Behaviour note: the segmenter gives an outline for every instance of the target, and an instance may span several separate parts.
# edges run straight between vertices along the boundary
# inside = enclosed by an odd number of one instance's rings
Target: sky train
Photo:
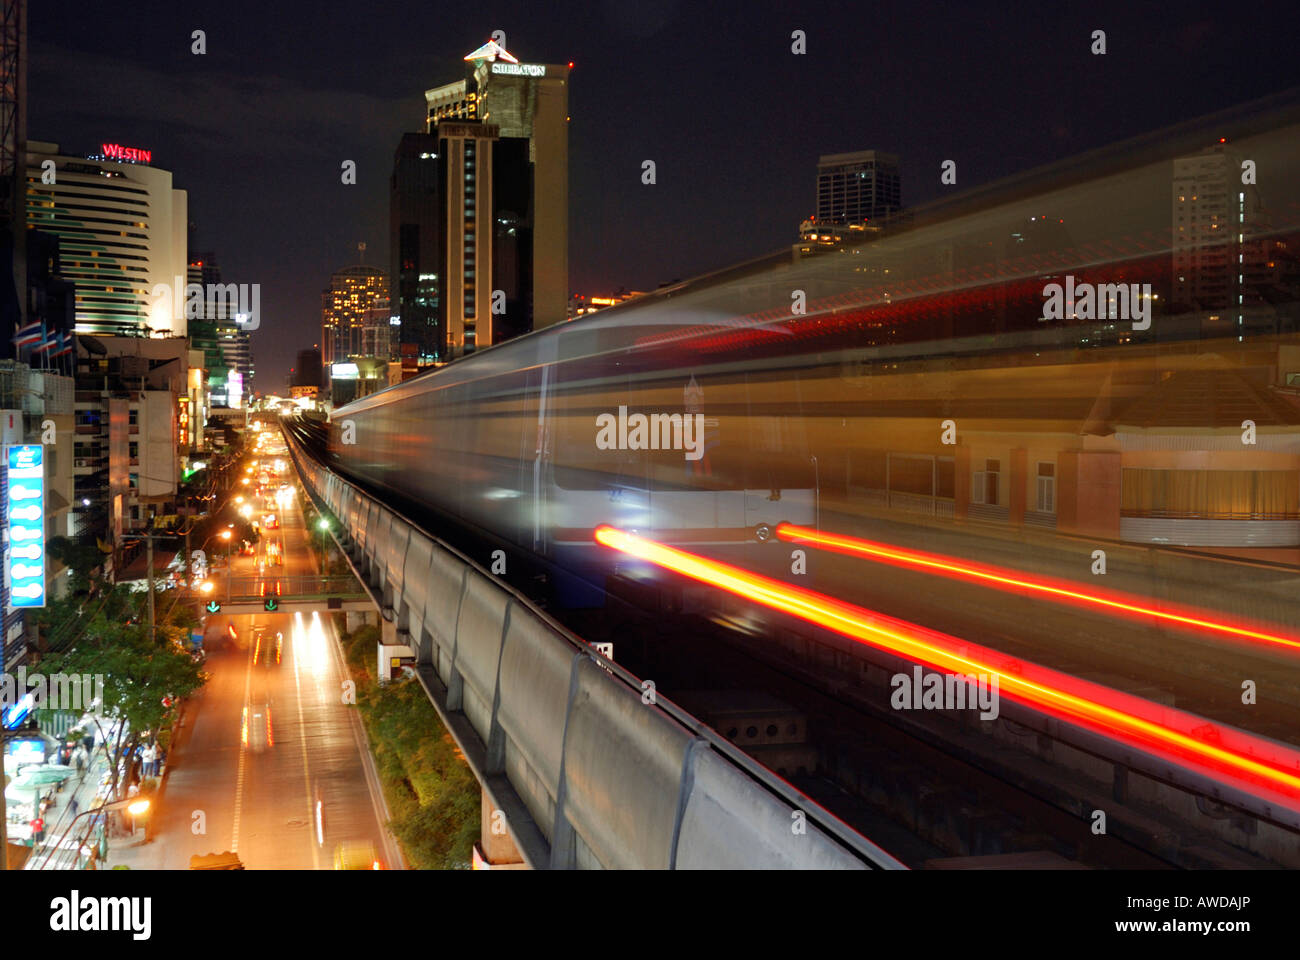
[[[330,424],[330,465],[382,496],[384,492],[542,559],[595,599],[609,574],[623,569],[592,538],[602,523],[772,575],[790,575],[791,551],[773,545],[778,524],[819,527],[824,498],[882,484],[869,478],[884,464],[887,503],[903,471],[929,457],[915,494],[931,502],[966,498],[986,512],[1001,498],[988,465],[954,467],[939,441],[939,424],[952,420],[996,434],[1024,410],[1026,393],[1042,397],[1043,420],[1000,442],[1010,449],[1093,432],[1104,412],[1135,402],[1169,377],[1254,338],[1291,341],[1300,329],[1300,273],[1291,254],[1300,232],[1300,194],[1290,181],[1273,185],[1267,198],[1242,191],[1243,236],[1221,241],[1259,266],[1241,281],[1236,304],[1198,303],[1171,269],[1180,242],[1170,223],[1171,158],[1214,155],[1230,167],[1238,154],[1284,163],[1300,142],[1300,119],[1290,106],[1277,126],[1257,135],[1240,128],[1228,147],[1202,130],[1114,149],[1082,168],[1072,162],[916,215],[912,222],[827,250],[785,252],[684,283],[489,348],[335,410]],[[1135,317],[1053,316],[1044,291],[1077,284],[1127,285],[1149,297]],[[1084,443],[1051,441],[1041,458],[1061,464],[1056,449]],[[986,464],[1009,457],[993,450]],[[981,484],[978,498],[962,485]]]

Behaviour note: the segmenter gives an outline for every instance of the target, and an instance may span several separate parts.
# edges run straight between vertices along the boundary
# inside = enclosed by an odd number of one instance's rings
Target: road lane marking
[[[304,767],[304,787],[310,823],[316,823],[316,813],[313,802],[305,720],[302,701],[301,678],[299,666],[298,641],[303,634],[304,630],[294,630],[292,620],[290,625],[293,636],[294,664],[294,672],[301,750]],[[313,869],[320,870],[320,842],[314,829],[310,835],[316,842],[312,842]]]
[[[233,816],[231,852],[236,854],[238,850],[239,833],[247,751],[247,745],[241,736],[238,760],[235,803]],[[246,677],[244,699],[244,712],[246,716],[250,705],[251,693],[252,655],[251,648],[246,660]],[[233,626],[234,617],[229,617],[230,622]]]

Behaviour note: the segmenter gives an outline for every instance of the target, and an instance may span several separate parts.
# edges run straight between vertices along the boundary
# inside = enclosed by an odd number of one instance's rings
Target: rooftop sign
[[[486,60],[494,62],[499,58],[513,64],[518,64],[517,58],[512,55],[501,45],[494,40],[489,40],[488,42],[463,58],[465,61]]]
[[[495,74],[537,77],[546,76],[546,66],[535,64],[503,63],[492,62],[491,72]]]
[[[102,153],[107,158],[121,161],[142,163],[147,164],[151,162],[151,151],[131,147],[127,147],[114,143],[103,143],[102,148]]]

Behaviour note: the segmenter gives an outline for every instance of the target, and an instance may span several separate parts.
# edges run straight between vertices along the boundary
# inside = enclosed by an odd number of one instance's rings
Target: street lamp
[[[58,840],[48,852],[38,869],[44,869],[48,867],[51,859],[60,848],[75,824],[80,818],[96,814],[103,814],[124,808],[134,817],[142,816],[150,807],[150,801],[146,798],[135,797],[119,799],[85,811],[74,817],[60,835]]]

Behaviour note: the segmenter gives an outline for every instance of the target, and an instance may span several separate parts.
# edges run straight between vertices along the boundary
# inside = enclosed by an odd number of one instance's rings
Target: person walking
[[[79,783],[84,780],[86,768],[87,755],[83,747],[79,745],[74,752],[73,757],[74,762],[79,778]]]
[[[33,845],[33,849],[43,844],[45,837],[45,823],[42,817],[38,814],[31,822],[31,830]]]
[[[155,776],[156,772],[157,748],[152,742],[144,748],[142,753],[143,767],[143,776]]]

